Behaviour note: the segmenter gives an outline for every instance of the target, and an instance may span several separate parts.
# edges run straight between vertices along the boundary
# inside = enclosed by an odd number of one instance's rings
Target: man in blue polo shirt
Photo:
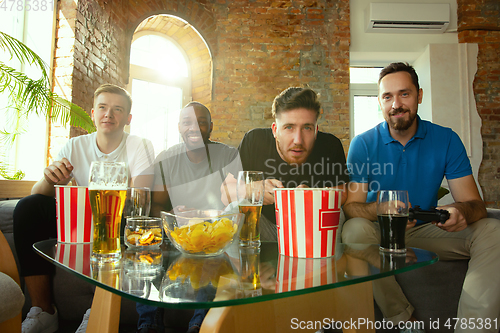
[[[437,192],[445,176],[455,203],[439,208],[449,210],[450,218],[444,223],[421,224],[416,221],[408,221],[406,235],[406,246],[422,248],[435,252],[444,260],[471,259],[463,288],[466,292],[462,293],[457,316],[461,318],[480,318],[494,320],[500,315],[500,276],[497,271],[500,254],[500,220],[486,218],[486,209],[476,185],[465,149],[458,135],[450,129],[420,119],[416,112],[422,100],[422,90],[419,86],[416,72],[410,65],[403,63],[392,63],[380,72],[378,99],[385,121],[374,128],[354,138],[350,146],[347,162],[351,174],[347,200],[343,208],[348,219],[343,226],[342,239],[348,243],[380,243],[380,232],[376,213],[376,195],[378,190],[408,190],[411,205],[427,209],[437,206]],[[406,298],[394,277],[374,281],[374,297],[385,318],[397,324],[401,321],[416,320],[412,315],[414,309]]]

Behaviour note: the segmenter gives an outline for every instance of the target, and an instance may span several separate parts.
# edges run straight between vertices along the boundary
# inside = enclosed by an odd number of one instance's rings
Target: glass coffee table
[[[337,244],[336,255],[328,258],[314,259],[295,258],[279,255],[277,242],[262,242],[260,249],[232,247],[221,256],[204,258],[183,255],[167,241],[159,248],[147,250],[122,247],[122,260],[116,263],[97,264],[91,261],[92,244],[79,244],[57,243],[56,239],[34,243],[35,250],[49,261],[96,286],[93,304],[88,329],[93,332],[118,332],[121,296],[136,302],[167,308],[188,309],[211,308],[203,323],[201,332],[255,332],[260,331],[287,332],[291,329],[311,328],[312,333],[318,329],[309,327],[319,320],[325,325],[343,321],[344,332],[375,332],[367,325],[352,320],[374,321],[373,297],[371,281],[416,269],[438,262],[436,253],[410,247],[405,255],[383,254],[377,245],[347,244]]]

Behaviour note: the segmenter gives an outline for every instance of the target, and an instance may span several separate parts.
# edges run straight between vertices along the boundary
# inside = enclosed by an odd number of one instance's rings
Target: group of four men
[[[79,185],[87,185],[90,162],[94,160],[126,161],[129,165],[132,186],[152,186],[152,215],[158,216],[161,210],[222,209],[235,199],[235,179],[239,170],[263,171],[265,178],[265,194],[261,230],[263,239],[276,240],[276,231],[273,189],[277,187],[336,187],[343,190],[342,203],[347,220],[342,227],[343,242],[372,244],[380,241],[380,231],[376,219],[376,190],[381,189],[408,190],[410,203],[426,210],[437,205],[437,192],[445,176],[455,203],[440,207],[449,211],[451,217],[444,223],[420,224],[416,221],[408,221],[406,236],[407,245],[435,251],[441,259],[470,259],[458,310],[459,318],[500,318],[500,277],[496,272],[496,259],[500,254],[500,221],[486,218],[486,207],[479,194],[465,149],[457,134],[451,130],[420,119],[417,113],[423,94],[413,67],[403,63],[393,63],[382,70],[379,80],[379,102],[385,121],[352,140],[346,161],[341,141],[331,134],[318,131],[321,104],[315,91],[305,88],[288,88],[276,97],[272,106],[274,121],[271,128],[250,130],[244,137],[237,149],[209,140],[213,125],[210,112],[203,104],[190,102],[180,113],[178,128],[184,142],[159,154],[153,164],[151,143],[123,132],[123,127],[131,121],[131,98],[122,88],[107,85],[96,90],[92,116],[97,128],[97,133],[71,139],[59,154],[55,162],[45,169],[43,178],[32,188],[35,195],[21,200],[15,212],[15,242],[21,265],[21,271],[31,296],[33,307],[23,325],[23,332],[39,332],[38,327],[56,327],[57,315],[50,298],[50,275],[53,268],[30,250],[33,243],[56,235],[55,220],[54,184],[67,184],[73,177]],[[413,309],[393,277],[374,281],[374,296],[385,318],[395,323],[414,319]],[[190,328],[194,333],[201,323],[203,315],[193,317]],[[378,166],[391,163],[390,173],[374,172]],[[148,320],[139,323],[139,329],[154,329]],[[144,308],[144,317],[153,316],[151,309]]]

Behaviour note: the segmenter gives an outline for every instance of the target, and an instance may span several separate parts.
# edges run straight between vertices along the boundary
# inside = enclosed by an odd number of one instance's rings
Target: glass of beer
[[[381,233],[380,250],[385,252],[402,253],[406,253],[405,240],[405,234],[409,216],[409,203],[407,191],[399,190],[382,190],[378,192],[377,201],[377,217]]]
[[[259,268],[260,262],[260,248],[244,247],[239,247],[240,261],[240,292],[246,297],[253,297],[262,295],[262,288],[260,278]]]
[[[90,205],[92,210],[94,227],[92,261],[115,261],[121,259],[120,230],[121,220],[127,193],[128,179],[128,171],[125,162],[107,162],[93,161],[90,169],[89,190]]]
[[[123,215],[126,217],[149,216],[151,205],[151,192],[149,188],[145,187],[132,187],[127,189],[127,194],[124,211]]]
[[[240,246],[246,246],[256,247],[260,246],[260,230],[259,225],[260,219],[264,196],[264,179],[263,172],[251,171],[240,171],[238,175],[237,186],[237,196],[239,208],[239,211],[245,215],[245,220],[240,233]]]

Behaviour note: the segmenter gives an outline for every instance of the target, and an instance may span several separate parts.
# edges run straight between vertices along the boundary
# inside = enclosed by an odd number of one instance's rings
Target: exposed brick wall
[[[75,31],[77,7],[77,2],[71,1],[59,1],[57,9],[55,44],[53,73],[54,83],[54,92],[68,100],[72,101],[73,91],[74,53],[75,39]],[[48,150],[46,163],[50,164],[56,156],[62,146],[66,143],[70,133],[67,128],[63,127],[57,123],[52,122],[49,124],[48,139]]]
[[[105,83],[111,83],[124,87],[128,78],[128,57],[124,19],[117,10],[109,10],[98,2],[92,1],[79,1],[76,18],[75,35],[75,45],[73,81],[73,102],[90,111],[93,101],[93,94],[96,88]]]
[[[125,20],[121,21],[116,14],[116,11],[101,7],[99,3],[94,1],[59,0],[57,10],[56,34],[54,68],[54,80],[55,92],[70,100],[80,106],[90,114],[93,102],[93,93],[97,87],[104,83],[112,83],[124,87],[128,78],[128,54],[126,45]],[[69,137],[85,134],[80,128],[71,128],[70,132],[56,124],[52,124],[49,139],[50,145],[48,157],[49,162],[53,159]]]
[[[214,58],[214,137],[231,145],[237,145],[246,131],[254,127],[268,127],[272,123],[270,110],[273,99],[281,91],[290,86],[308,85],[320,93],[323,106],[323,123],[319,126],[322,130],[334,133],[344,140],[348,140],[349,126],[348,91],[349,87],[349,1],[261,1],[257,2],[243,1],[219,1],[213,6],[217,21],[218,43],[219,56]]]
[[[334,2],[326,0],[286,1],[242,1],[224,0],[112,1],[73,1],[77,6],[75,25],[74,70],[72,81],[72,97],[74,102],[89,110],[92,104],[92,92],[100,83],[109,82],[124,86],[127,82],[129,50],[133,32],[143,20],[155,14],[171,14],[186,20],[202,35],[211,51],[214,63],[212,103],[208,102],[212,110],[215,124],[213,138],[236,146],[246,131],[257,126],[271,126],[270,109],[273,98],[282,90],[290,86],[308,85],[320,93],[323,106],[321,129],[338,135],[347,146],[349,127],[348,91],[349,85],[349,0],[341,0]],[[59,0],[60,5],[69,4],[69,0]]]
[[[477,109],[482,121],[483,153],[483,160],[480,166],[478,180],[481,186],[487,206],[500,208],[500,50],[500,2],[496,0],[458,0],[458,35],[460,43],[477,43],[479,47],[478,62],[478,68],[474,82],[474,91]]]

